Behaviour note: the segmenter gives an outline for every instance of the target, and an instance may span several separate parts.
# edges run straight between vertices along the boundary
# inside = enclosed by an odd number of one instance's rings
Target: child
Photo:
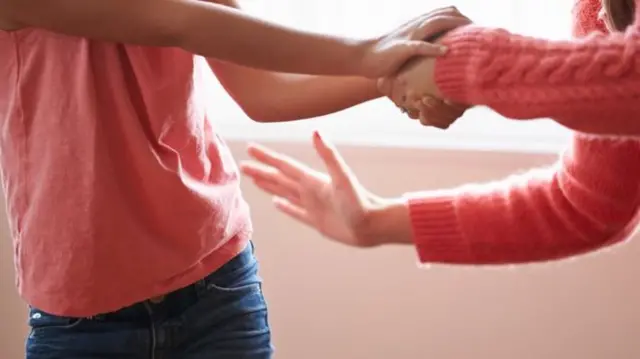
[[[272,351],[266,307],[250,239],[252,233],[249,210],[240,192],[236,165],[225,143],[215,134],[198,75],[194,76],[194,53],[207,57],[215,74],[246,113],[257,121],[281,121],[325,115],[380,96],[373,79],[394,73],[401,64],[416,55],[441,56],[442,47],[418,41],[427,35],[469,23],[447,9],[419,17],[389,34],[371,39],[358,40],[307,33],[265,22],[237,11],[235,1],[145,0],[0,0],[0,108],[1,120],[0,159],[14,244],[18,290],[31,306],[27,359],[270,358]],[[318,76],[289,75],[281,72],[326,75]]]
[[[294,218],[315,228],[328,237],[346,244],[362,247],[394,243],[415,244],[421,262],[460,264],[501,264],[553,260],[592,251],[630,237],[640,219],[640,138],[639,115],[637,95],[640,90],[634,25],[628,33],[559,43],[525,38],[497,30],[468,27],[454,30],[441,41],[451,49],[448,54],[435,62],[435,81],[444,97],[463,103],[486,104],[499,111],[521,118],[549,116],[562,123],[594,133],[615,134],[628,136],[598,136],[576,133],[569,148],[555,165],[491,184],[465,186],[451,190],[416,193],[394,200],[380,199],[362,187],[334,148],[318,135],[314,135],[314,146],[326,165],[329,176],[324,176],[293,160],[265,148],[254,146],[249,151],[256,161],[243,164],[243,170],[260,188],[276,197],[276,207]],[[600,28],[596,15],[600,7],[597,0],[579,0],[575,34],[583,35]],[[428,78],[406,78],[394,87],[404,87],[403,81],[410,81],[406,94]],[[422,66],[434,68],[429,62],[417,63],[413,71],[420,71]],[[614,29],[623,29],[627,24],[618,24]],[[453,71],[461,65],[465,70]]]

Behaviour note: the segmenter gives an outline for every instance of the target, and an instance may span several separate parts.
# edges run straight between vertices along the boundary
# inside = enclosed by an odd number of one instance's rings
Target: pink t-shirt
[[[88,316],[111,311],[189,285],[224,264],[245,248],[251,232],[248,206],[242,198],[236,165],[227,146],[214,132],[207,109],[210,99],[203,93],[193,55],[179,49],[130,46],[71,37],[36,29],[26,29],[0,33],[0,158],[15,255],[19,291],[29,304],[56,315]]]

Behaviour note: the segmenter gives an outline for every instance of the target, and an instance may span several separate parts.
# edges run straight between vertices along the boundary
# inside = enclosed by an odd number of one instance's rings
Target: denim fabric
[[[261,288],[261,280],[258,274],[258,263],[253,253],[252,243],[243,252],[214,273],[190,286],[157,299],[139,303],[116,312],[100,315],[90,318],[71,318],[51,315],[31,307],[29,322],[32,329],[26,344],[27,359],[231,359],[270,359],[273,351],[266,304]]]

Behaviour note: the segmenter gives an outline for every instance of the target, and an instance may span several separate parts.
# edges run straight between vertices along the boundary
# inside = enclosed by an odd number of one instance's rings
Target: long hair
[[[635,5],[635,0],[602,0],[603,9],[607,12],[608,18],[610,22],[610,26],[615,30],[620,31],[625,31],[628,26],[632,25],[634,21]]]

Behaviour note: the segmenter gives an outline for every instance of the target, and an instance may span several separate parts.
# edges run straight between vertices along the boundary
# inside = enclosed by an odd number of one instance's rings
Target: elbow
[[[261,123],[268,123],[281,122],[286,121],[279,117],[274,116],[274,115],[267,112],[257,111],[250,111],[244,110],[245,115],[246,114],[248,118],[254,122]]]
[[[238,103],[242,110],[248,118],[255,122],[262,123],[272,123],[293,121],[297,119],[293,114],[287,112],[264,103],[262,104],[246,104]]]
[[[247,117],[254,122],[263,123],[281,122],[283,117],[279,114],[283,111],[279,111],[271,104],[273,103],[270,98],[261,94],[250,94],[244,95],[245,91],[236,91],[233,87],[227,86],[222,82],[227,92],[245,115]]]
[[[266,123],[277,122],[274,116],[268,112],[260,109],[239,105],[244,113],[251,121],[259,123]]]

